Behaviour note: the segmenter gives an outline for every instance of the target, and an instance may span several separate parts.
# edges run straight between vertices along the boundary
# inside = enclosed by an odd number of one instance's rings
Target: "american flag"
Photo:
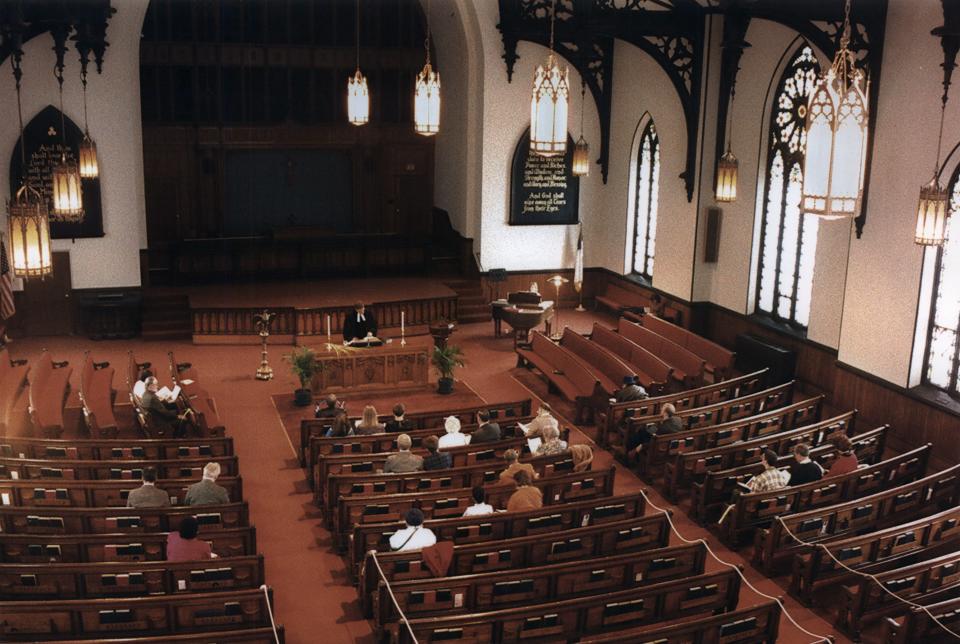
[[[13,295],[13,291],[12,276],[6,248],[4,241],[0,238],[0,319],[8,319],[14,315],[16,311]]]

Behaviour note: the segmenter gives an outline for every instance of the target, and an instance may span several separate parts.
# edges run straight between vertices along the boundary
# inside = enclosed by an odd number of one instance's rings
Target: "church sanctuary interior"
[[[960,641],[960,88],[952,81],[960,50],[960,0],[0,0],[0,261],[0,642],[143,644],[574,644],[943,644]]]

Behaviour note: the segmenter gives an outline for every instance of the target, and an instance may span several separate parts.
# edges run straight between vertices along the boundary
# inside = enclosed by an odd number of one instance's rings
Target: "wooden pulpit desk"
[[[352,392],[386,391],[427,386],[429,376],[429,366],[428,347],[403,347],[393,343],[374,347],[335,351],[318,350],[316,360],[323,365],[314,378],[311,387],[313,392],[334,393],[348,390]]]

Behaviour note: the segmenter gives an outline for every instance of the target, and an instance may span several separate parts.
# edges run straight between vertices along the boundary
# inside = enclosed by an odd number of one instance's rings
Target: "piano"
[[[502,324],[504,320],[513,330],[514,347],[519,342],[529,342],[529,332],[541,324],[545,324],[545,332],[549,336],[551,332],[551,325],[554,315],[554,301],[542,300],[541,294],[531,291],[510,292],[506,299],[498,299],[491,303],[495,337],[502,337]]]

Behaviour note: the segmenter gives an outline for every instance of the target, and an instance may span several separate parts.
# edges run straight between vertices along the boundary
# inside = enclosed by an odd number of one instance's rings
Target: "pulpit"
[[[548,300],[543,301],[539,293],[531,291],[520,291],[509,293],[506,300],[497,300],[491,303],[495,337],[500,337],[502,333],[502,322],[507,322],[513,330],[514,344],[528,341],[529,332],[543,323],[545,327],[545,332],[549,336],[555,311],[553,302]]]

